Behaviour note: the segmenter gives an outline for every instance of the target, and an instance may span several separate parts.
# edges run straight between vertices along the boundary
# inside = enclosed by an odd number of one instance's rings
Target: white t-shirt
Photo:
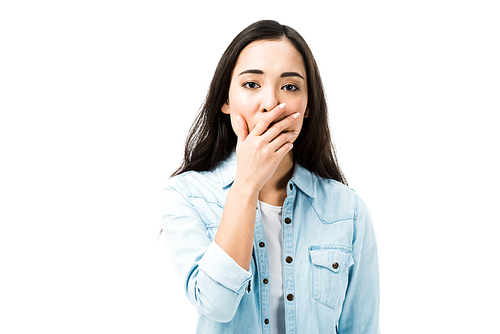
[[[272,205],[259,201],[261,214],[264,228],[268,253],[270,274],[268,278],[270,286],[271,297],[270,300],[271,311],[270,320],[271,334],[285,334],[285,310],[283,284],[282,261],[282,207]]]

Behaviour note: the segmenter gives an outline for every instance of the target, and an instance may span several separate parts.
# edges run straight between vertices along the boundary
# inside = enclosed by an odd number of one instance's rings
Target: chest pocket
[[[310,246],[309,248],[312,270],[312,296],[314,300],[328,307],[333,309],[341,305],[345,297],[348,281],[348,269],[354,262],[349,248],[342,246],[330,245]]]

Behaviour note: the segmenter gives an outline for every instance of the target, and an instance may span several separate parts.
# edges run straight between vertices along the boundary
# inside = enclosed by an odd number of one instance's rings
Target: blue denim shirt
[[[334,180],[322,178],[297,164],[293,175],[287,185],[287,196],[283,204],[282,239],[283,282],[286,334],[363,333],[378,333],[379,321],[379,280],[376,241],[369,210],[353,190]],[[248,271],[239,266],[228,254],[213,241],[220,223],[226,198],[236,174],[236,157],[234,153],[211,172],[186,172],[170,179],[164,192],[164,212],[162,223],[170,253],[189,300],[198,310],[199,316],[197,333],[229,333],[270,334],[270,291],[269,272],[268,256],[262,220],[258,210],[256,216],[252,260]]]

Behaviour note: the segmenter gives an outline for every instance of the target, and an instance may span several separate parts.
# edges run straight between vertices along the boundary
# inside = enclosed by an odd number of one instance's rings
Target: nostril
[[[267,112],[268,110],[264,108],[263,111],[263,112]]]

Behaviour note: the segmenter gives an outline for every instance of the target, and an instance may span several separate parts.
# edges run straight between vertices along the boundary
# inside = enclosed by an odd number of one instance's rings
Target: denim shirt
[[[296,164],[294,173],[287,185],[287,196],[283,205],[282,239],[283,282],[286,334],[360,333],[378,333],[379,321],[379,279],[376,241],[370,214],[366,206],[354,191],[339,182],[321,177]],[[248,271],[239,266],[214,240],[221,220],[226,198],[236,174],[236,157],[235,152],[212,171],[204,172],[189,171],[170,178],[164,191],[164,212],[162,224],[170,253],[189,300],[198,310],[199,315],[197,333],[229,333],[270,334],[270,291],[268,255],[262,220],[258,209],[256,214],[252,260]]]

